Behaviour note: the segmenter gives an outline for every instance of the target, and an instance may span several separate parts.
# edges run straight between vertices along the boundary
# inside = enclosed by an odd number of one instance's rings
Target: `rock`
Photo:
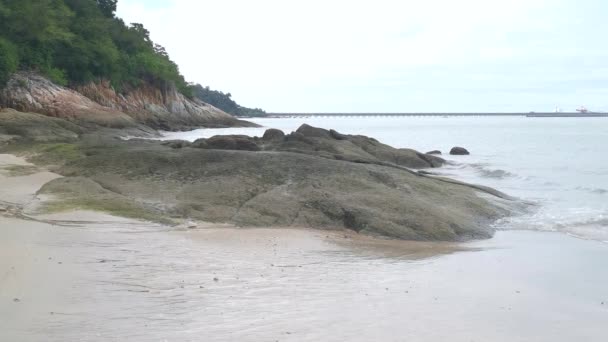
[[[323,229],[349,229],[364,234],[414,240],[459,240],[492,236],[490,223],[509,212],[502,207],[494,205],[489,196],[479,197],[476,192],[485,190],[462,184],[451,183],[425,175],[420,175],[394,165],[414,160],[429,168],[429,163],[412,150],[401,151],[362,137],[347,136],[347,140],[336,140],[332,138],[309,138],[316,148],[328,143],[327,150],[300,152],[276,150],[271,153],[247,150],[235,150],[238,141],[252,142],[246,138],[231,136],[219,143],[206,140],[205,144],[223,148],[188,148],[173,150],[161,145],[143,141],[119,144],[106,151],[72,161],[60,170],[61,174],[83,175],[104,185],[77,183],[72,176],[50,182],[41,189],[40,194],[53,194],[61,198],[68,195],[72,203],[79,203],[79,198],[85,198],[90,203],[99,203],[138,215],[143,209],[149,217],[172,217],[242,226],[279,227],[296,226]],[[353,160],[336,160],[324,151],[335,149]],[[312,147],[299,141],[294,147]],[[111,194],[108,189],[119,189],[121,194]],[[273,147],[285,148],[284,141]]]
[[[340,133],[332,129],[331,128],[329,132],[331,137],[337,140],[347,140],[347,136]]]
[[[433,155],[441,155],[442,153],[442,152],[438,150],[434,150],[432,151],[426,152],[426,154]]]
[[[281,140],[285,137],[285,133],[283,131],[276,129],[271,128],[266,130],[263,135],[263,140]]]
[[[141,140],[125,141],[100,133],[92,139],[84,138],[60,145],[63,156],[51,160],[57,172],[66,176],[46,183],[37,193],[51,195],[60,208],[77,207],[168,224],[187,220],[261,227],[308,227],[320,229],[348,229],[369,235],[412,240],[446,240],[455,241],[493,236],[491,223],[509,213],[509,202],[490,189],[414,172],[410,168],[427,168],[440,165],[443,159],[408,149],[397,149],[365,136],[344,134],[304,125],[298,131],[276,140],[256,139],[241,135],[221,136],[198,140],[188,148],[169,149],[161,141]],[[47,120],[37,121],[42,115],[33,114],[36,120],[14,120],[11,129],[33,132],[43,130]],[[55,119],[53,125],[68,125],[64,119]],[[477,196],[482,191],[488,196]],[[23,145],[25,154],[29,145]]]
[[[453,147],[450,151],[450,155],[468,155],[470,154],[469,151],[462,147]]]
[[[39,114],[35,113],[25,113],[10,109],[0,109],[0,134],[11,134],[19,136],[19,139],[31,142],[59,142],[76,140],[81,134],[85,132],[84,128],[68,121]]]
[[[325,138],[329,138],[331,137],[329,131],[324,129],[311,126],[307,124],[302,124],[296,131],[296,132],[301,134],[306,137]]]
[[[239,120],[217,108],[201,101],[188,99],[176,90],[174,85],[167,84],[162,87],[152,84],[142,84],[122,94],[116,92],[108,81],[84,84],[71,89],[57,85],[41,75],[31,72],[18,72],[13,75],[4,88],[0,90],[0,107],[12,108],[24,112],[32,112],[50,116],[92,123],[105,127],[122,128],[144,124],[156,129],[169,130],[182,130],[194,127],[258,126],[252,123]]]
[[[327,130],[303,124],[294,132],[286,136],[284,140],[277,143],[263,146],[267,150],[286,151],[314,155],[326,158],[360,163],[381,164],[393,164],[410,168],[428,168],[441,166],[445,161],[440,158],[426,155],[411,149],[397,149],[379,142],[375,139],[364,136],[342,134],[334,130]]]
[[[177,149],[187,147],[188,147],[192,144],[188,141],[184,140],[166,140],[168,141],[164,141],[160,144],[167,146],[172,147],[170,148]]]
[[[241,135],[226,135],[224,136],[215,136],[208,139],[199,139],[194,142],[191,146],[193,147],[207,149],[232,150],[257,151],[261,150],[261,149],[252,138],[247,136]]]

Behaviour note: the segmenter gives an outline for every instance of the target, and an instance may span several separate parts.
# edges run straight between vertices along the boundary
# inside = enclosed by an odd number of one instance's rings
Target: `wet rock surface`
[[[55,195],[58,200],[49,208],[64,210],[71,207],[106,211],[121,216],[145,219],[165,223],[190,220],[263,227],[310,227],[324,229],[347,229],[368,235],[417,240],[459,240],[490,237],[493,233],[488,224],[509,213],[507,199],[495,190],[436,177],[428,173],[418,173],[412,170],[441,166],[443,159],[408,149],[396,149],[365,136],[349,135],[304,125],[296,131],[279,138],[279,133],[267,139],[236,135],[200,139],[191,144],[178,141],[161,141],[138,139],[125,141],[99,132],[80,134],[78,139],[67,138],[59,145],[36,144],[30,151],[44,151],[35,161],[41,164],[53,164],[54,171],[66,177],[48,182],[39,193]],[[5,129],[0,121],[0,130]]]
[[[450,150],[450,154],[453,155],[469,155],[470,153],[468,150],[462,147],[454,147]]]

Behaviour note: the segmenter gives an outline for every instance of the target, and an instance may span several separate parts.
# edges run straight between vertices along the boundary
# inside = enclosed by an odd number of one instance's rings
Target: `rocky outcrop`
[[[215,136],[207,139],[199,139],[193,143],[192,147],[208,149],[261,151],[280,151],[312,155],[329,159],[340,160],[362,163],[385,165],[392,165],[418,169],[440,167],[445,161],[438,157],[427,155],[411,149],[399,149],[383,144],[372,138],[364,136],[342,134],[334,130],[328,130],[304,124],[294,132],[286,135],[281,130],[271,129],[267,130],[261,138],[238,135]]]
[[[349,229],[365,234],[404,239],[429,240],[458,240],[489,237],[493,232],[489,223],[508,214],[512,203],[507,196],[494,190],[414,171],[410,167],[430,167],[434,161],[431,157],[412,150],[396,149],[368,137],[347,135],[307,126],[278,140],[237,136],[213,137],[190,144],[182,141],[163,142],[143,139],[123,140],[104,133],[109,130],[82,132],[80,126],[66,120],[43,115],[5,110],[0,112],[0,138],[28,140],[27,144],[12,144],[0,146],[1,151],[17,151],[35,156],[30,161],[49,166],[65,177],[44,186],[40,193],[55,194],[58,202],[49,206],[63,209],[72,207],[106,211],[119,215],[142,218],[166,223],[173,220],[197,220],[248,226],[309,227],[325,229]]]
[[[0,106],[11,108],[24,112],[33,112],[55,117],[88,122],[107,127],[120,128],[143,124],[156,129],[171,130],[182,130],[197,127],[215,127],[246,126],[252,124],[239,120],[212,106],[199,101],[187,99],[172,86],[157,87],[150,85],[144,85],[121,94],[116,92],[108,82],[93,83],[72,89],[62,87],[35,73],[19,72],[14,75],[0,92]]]
[[[426,152],[426,154],[433,155],[441,155],[442,153],[442,152],[438,150],[434,150],[432,151]]]
[[[490,237],[493,232],[489,224],[507,213],[501,198],[492,196],[490,192],[460,183],[417,174],[406,169],[381,164],[353,162],[326,158],[314,155],[281,151],[250,151],[185,147],[174,149],[154,141],[113,141],[78,146],[83,156],[63,166],[59,172],[66,176],[85,177],[117,195],[102,194],[99,199],[95,199],[96,193],[78,190],[80,182],[66,183],[66,178],[55,188],[75,194],[82,193],[87,202],[70,196],[68,203],[104,203],[104,206],[119,207],[127,199],[150,214],[169,218],[190,219],[247,226],[310,227],[322,229],[349,229],[365,234],[403,239],[428,240],[459,240]],[[120,199],[117,205],[111,204],[112,198]],[[65,190],[69,185],[77,188]],[[485,196],[479,196],[477,192],[484,192]]]
[[[468,155],[470,154],[468,150],[462,147],[453,147],[450,151],[450,155]]]
[[[24,113],[11,109],[2,109],[0,112],[0,141],[8,141],[16,139],[28,141],[43,142],[54,142],[71,141],[75,140],[84,132],[83,128],[68,121],[34,113]]]
[[[267,129],[264,133],[262,139],[270,141],[277,140],[282,140],[285,136],[284,132],[280,130],[271,128],[272,129]]]
[[[162,142],[162,145],[172,147],[170,148],[178,149],[191,146],[192,144],[191,142],[184,140],[167,140]]]
[[[260,148],[253,139],[247,136],[239,135],[225,135],[223,136],[215,136],[208,139],[199,139],[195,141],[192,145],[193,147],[207,149],[230,150],[256,151],[260,151]]]

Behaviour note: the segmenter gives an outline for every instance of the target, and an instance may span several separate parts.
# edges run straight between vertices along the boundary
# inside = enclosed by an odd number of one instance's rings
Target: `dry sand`
[[[608,341],[608,266],[608,245],[597,242],[580,240],[559,234],[532,232],[499,232],[494,239],[463,244],[425,243],[375,240],[350,233],[297,229],[239,229],[233,228],[177,229],[91,212],[78,212],[33,216],[33,221],[10,216],[16,211],[0,212],[0,341],[419,341]],[[0,171],[0,205],[30,209],[38,186],[58,175],[43,172],[11,178]],[[0,154],[0,167],[24,161]]]

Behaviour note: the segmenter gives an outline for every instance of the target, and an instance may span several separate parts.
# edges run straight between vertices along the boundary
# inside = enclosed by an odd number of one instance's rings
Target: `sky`
[[[279,0],[119,0],[117,14],[128,23],[143,23],[150,32],[152,40],[164,46],[187,80],[227,92],[241,105],[262,108],[269,112],[466,112],[553,111],[557,106],[564,111],[572,111],[582,105],[594,111],[608,111],[608,19],[608,0],[376,0],[372,1],[324,0],[291,1]]]

